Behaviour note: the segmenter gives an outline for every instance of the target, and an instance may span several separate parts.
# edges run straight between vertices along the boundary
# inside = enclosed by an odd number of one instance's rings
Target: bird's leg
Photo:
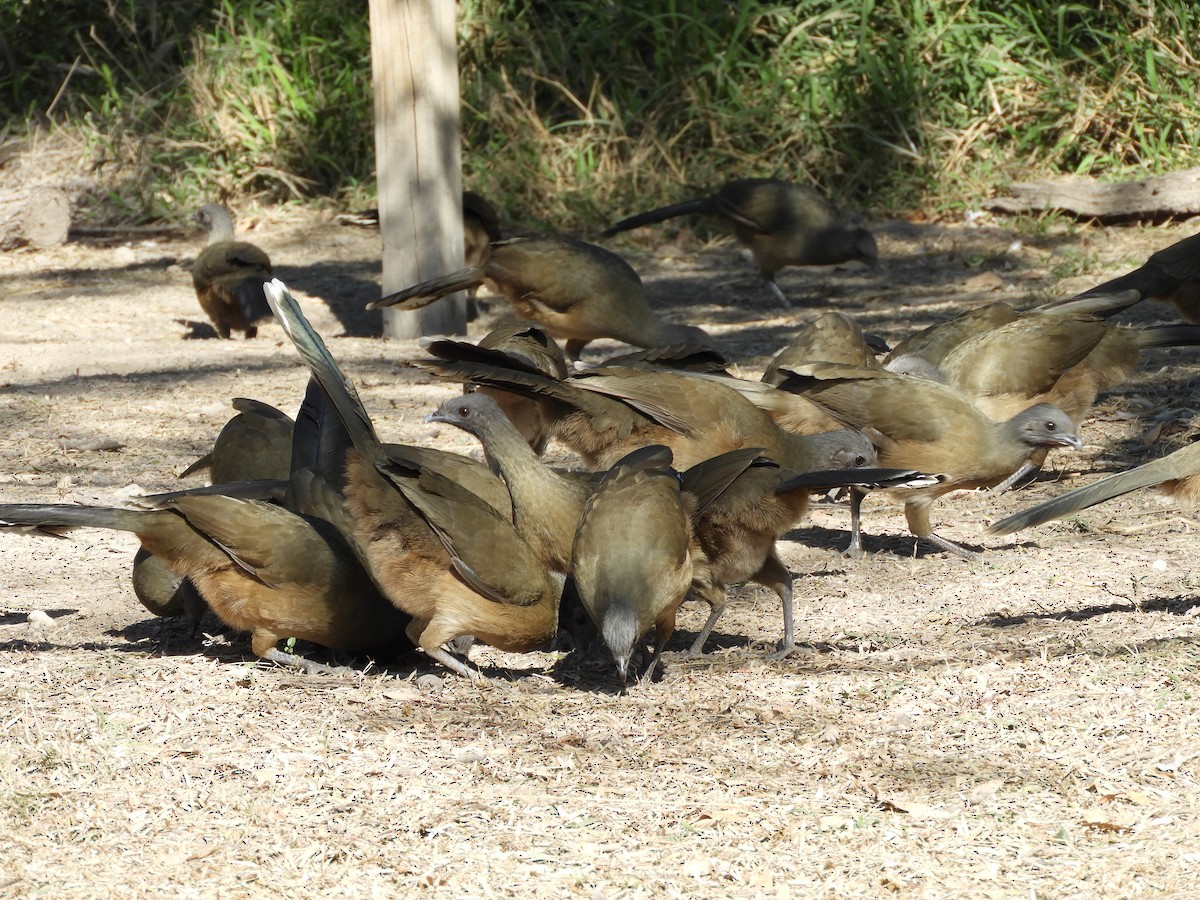
[[[273,647],[260,655],[262,659],[284,666],[300,669],[311,675],[320,674],[344,674],[350,670],[343,668],[337,668],[282,651],[277,648]]]
[[[568,362],[574,364],[579,362],[583,349],[589,341],[571,338],[567,340],[564,347],[564,354]]]
[[[459,659],[440,647],[434,648],[417,647],[424,653],[451,671],[463,677],[474,681],[487,679],[478,670]]]
[[[700,600],[710,605],[710,613],[704,625],[689,649],[689,655],[698,655],[702,653],[704,645],[711,634],[716,623],[722,614],[727,604],[727,592],[723,586],[709,584],[705,584],[689,593],[688,599]]]
[[[861,539],[861,507],[865,494],[854,487],[850,487],[851,531],[850,543],[842,553],[851,558],[860,558],[863,554]]]
[[[773,275],[768,276],[764,275],[765,280],[767,285],[783,308],[789,310],[793,308],[791,303],[777,283]]]
[[[1038,470],[1037,466],[1027,460],[1015,471],[1001,482],[990,489],[989,493],[994,496],[1001,495],[1011,489],[1027,475]]]
[[[759,571],[752,580],[776,592],[782,602],[784,630],[783,636],[777,647],[776,651],[768,655],[768,659],[783,659],[791,655],[795,650],[793,589],[791,575],[773,551]]]
[[[927,497],[908,501],[905,505],[905,516],[910,532],[919,539],[925,538],[942,550],[952,553],[968,561],[976,559],[978,555],[935,533],[929,520],[929,510],[932,499]]]
[[[978,559],[981,554],[968,550],[957,544],[933,532],[921,536],[943,550],[954,554],[965,560],[970,561]]]
[[[646,684],[652,682],[654,673],[659,661],[664,648],[671,635],[671,629],[658,629],[656,632],[656,637],[654,650],[646,667],[639,679],[639,685]]]
[[[432,622],[427,619],[413,618],[406,628],[406,635],[416,648],[454,673],[471,680],[483,679],[483,674],[444,649],[443,644],[454,640],[459,636],[452,631],[446,634],[446,628],[440,635],[431,630]]]

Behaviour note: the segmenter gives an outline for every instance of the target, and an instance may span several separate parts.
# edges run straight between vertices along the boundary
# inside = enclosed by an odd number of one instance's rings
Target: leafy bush
[[[737,175],[778,175],[819,186],[852,206],[881,210],[952,208],[973,202],[1011,178],[1065,172],[1112,176],[1158,172],[1196,164],[1200,134],[1199,75],[1188,37],[1200,32],[1200,11],[1188,0],[1043,3],[1036,0],[808,0],[787,4],[655,0],[597,3],[585,0],[462,0],[459,7],[465,181],[510,207],[515,217],[568,229],[591,228],[621,211],[669,201]],[[45,119],[80,133],[108,191],[108,215],[155,216],[194,204],[203,195],[285,198],[326,194],[361,201],[371,190],[373,147],[369,31],[365,6],[308,0],[189,2],[182,0],[0,0],[0,95],[7,101],[9,128]]]

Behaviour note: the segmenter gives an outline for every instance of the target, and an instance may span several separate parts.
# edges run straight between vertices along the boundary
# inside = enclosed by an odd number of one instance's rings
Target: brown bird
[[[301,516],[273,504],[216,495],[180,496],[162,510],[128,509],[50,504],[0,505],[0,528],[56,534],[83,526],[134,532],[149,555],[167,561],[174,573],[188,578],[214,613],[230,627],[251,633],[251,648],[257,657],[314,672],[330,668],[282,651],[275,645],[283,638],[294,637],[339,650],[357,651],[390,650],[405,644],[404,631],[409,619],[380,595],[343,536],[328,523],[314,517]]]
[[[929,519],[930,507],[938,498],[954,490],[992,487],[1021,467],[1038,448],[1081,447],[1073,421],[1059,408],[1045,404],[1034,405],[1005,422],[993,422],[956,389],[928,380],[871,369],[830,364],[817,364],[785,371],[781,388],[802,393],[849,427],[870,429],[878,448],[879,465],[943,476],[937,485],[891,492],[904,501],[908,529],[919,538],[924,537],[940,548],[971,560],[974,555],[934,532]],[[861,554],[858,507],[861,497],[856,494],[852,509],[852,537],[848,553]]]
[[[1077,298],[1086,298],[1101,294],[1134,290],[1143,298],[1160,300],[1174,304],[1185,321],[1200,324],[1200,233],[1183,239],[1151,255],[1145,264],[1130,272],[1083,292]]]
[[[416,365],[441,377],[519,392],[542,403],[555,437],[582,456],[587,467],[605,469],[635,448],[659,443],[671,448],[677,466],[684,468],[731,450],[762,447],[765,455],[797,473],[834,467],[828,462],[832,454],[848,450],[868,458],[874,451],[864,435],[842,430],[826,434],[806,436],[785,432],[764,412],[733,389],[710,379],[668,370],[608,366],[580,372],[560,382],[468,343],[436,340],[426,348],[439,360],[421,362]]]
[[[895,345],[883,360],[884,369],[941,380],[940,369],[945,357],[966,341],[1019,320],[1049,315],[1088,315],[1106,317],[1137,303],[1140,298],[1135,290],[1060,301],[1023,312],[1007,303],[1000,301],[971,309],[952,319],[929,326]]]
[[[144,548],[140,548],[135,554],[132,571],[132,582],[135,595],[144,608],[153,615],[164,619],[185,616],[190,634],[195,635],[208,607],[189,579],[176,573],[166,560],[152,555]]]
[[[272,279],[271,263],[266,253],[251,243],[235,240],[232,220],[226,208],[216,204],[207,204],[198,211],[193,218],[208,230],[207,245],[194,262],[192,269],[193,282],[200,305],[209,317],[221,338],[229,339],[231,329],[243,331],[246,338],[253,338],[257,333],[256,322],[271,317],[263,292],[263,285]]]
[[[705,559],[705,564],[695,563],[692,593],[713,607],[709,620],[692,649],[699,652],[726,604],[726,585],[750,579],[776,591],[783,603],[785,628],[780,654],[794,649],[791,579],[774,550],[775,541],[804,515],[813,488],[878,483],[881,470],[823,472],[818,484],[810,475],[807,481],[758,456],[758,447],[727,453],[695,465],[682,475],[682,488],[695,504],[694,559]],[[587,500],[601,477],[596,473],[564,473],[542,463],[489,399],[478,394],[445,401],[427,420],[457,426],[480,439],[488,455],[510,488],[515,528],[550,569],[565,575],[571,574],[573,540]],[[832,470],[875,461],[842,451],[832,453],[825,463]]]
[[[971,397],[983,412],[995,420],[1005,419],[1035,403],[1046,402],[1061,407],[1078,425],[1090,409],[1098,393],[1116,386],[1131,376],[1145,349],[1200,344],[1200,326],[1183,325],[1136,328],[1111,324],[1102,318],[1080,314],[1045,315],[1027,316],[969,338],[947,353],[939,365],[946,381]]]
[[[500,325],[479,341],[479,347],[499,351],[540,371],[552,378],[561,380],[567,376],[568,368],[561,349],[553,339],[537,326],[526,322],[513,322]],[[551,430],[540,403],[517,394],[493,388],[479,387],[478,392],[491,396],[537,454],[542,455],[551,437]]]
[[[650,627],[655,629],[655,649],[639,679],[643,683],[652,679],[663,649],[674,631],[676,613],[691,584],[694,555],[689,497],[681,492],[678,475],[670,466],[670,454],[666,447],[640,448],[624,458],[606,474],[585,506],[573,546],[572,563],[578,594],[613,656],[623,685],[627,680],[632,653]]]
[[[412,287],[369,304],[368,309],[395,306],[408,310],[421,308],[444,296],[490,280],[509,301],[519,318],[540,324],[552,337],[564,340],[567,359],[577,361],[586,343],[599,338],[611,338],[643,348],[682,342],[712,344],[708,335],[699,327],[667,323],[658,318],[646,302],[640,277],[623,259],[603,248],[580,241],[539,236],[493,242],[486,262]]]
[[[784,379],[778,369],[816,362],[831,362],[870,367],[877,367],[875,356],[861,328],[853,318],[841,312],[830,312],[818,317],[800,331],[792,341],[776,355],[768,365],[761,378],[764,383],[774,385]]]
[[[782,603],[784,633],[771,658],[784,658],[795,650],[792,577],[776,551],[777,540],[805,516],[812,491],[837,487],[856,487],[867,490],[912,483],[913,472],[835,465],[832,470],[797,475],[760,456],[742,469],[731,483],[696,516],[695,537],[704,555],[696,562],[690,595],[709,603],[711,613],[691,646],[691,653],[699,654],[727,605],[729,585],[752,581],[775,592]],[[682,477],[684,492],[691,491],[691,480],[705,475],[704,469],[723,458],[693,465]]]
[[[208,469],[212,484],[226,484],[240,481],[274,479],[286,480],[290,471],[294,422],[292,418],[269,404],[246,398],[234,398],[231,404],[237,412],[221,429],[211,452],[192,464],[180,474],[181,478]]]
[[[1191,444],[1164,457],[1073,490],[996,522],[987,531],[992,534],[1005,535],[1080,511],[1143,487],[1158,486],[1161,492],[1175,498],[1176,503],[1185,507],[1195,507],[1200,500],[1200,442]]]
[[[466,266],[479,266],[485,264],[492,243],[501,239],[502,235],[499,216],[492,204],[475,191],[463,190],[462,203],[464,234],[464,253]]]
[[[602,232],[604,237],[679,216],[695,214],[713,216],[733,232],[739,241],[749,249],[760,269],[762,277],[778,300],[785,306],[791,306],[775,280],[777,270],[790,266],[831,265],[859,259],[873,267],[877,265],[878,254],[875,239],[865,228],[847,226],[834,205],[812,189],[777,179],[738,179],[727,183],[709,197],[688,201],[626,218]]]
[[[442,645],[464,635],[510,652],[530,651],[548,642],[556,633],[561,584],[553,579],[505,517],[458,482],[411,465],[399,465],[388,458],[356,393],[282,282],[275,280],[267,289],[272,309],[340,417],[354,449],[347,454],[345,495],[351,530],[377,583],[394,605],[413,616],[407,634],[423,652],[464,677],[479,677],[479,673],[445,651]]]

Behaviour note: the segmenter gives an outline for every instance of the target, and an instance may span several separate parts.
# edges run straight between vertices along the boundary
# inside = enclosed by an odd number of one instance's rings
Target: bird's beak
[[[424,420],[425,424],[440,423],[447,423],[447,419],[444,415],[437,411],[435,411],[427,415]]]
[[[1077,435],[1071,434],[1070,435],[1064,434],[1045,442],[1047,446],[1058,447],[1068,447],[1074,450],[1080,450],[1083,446],[1083,442]]]

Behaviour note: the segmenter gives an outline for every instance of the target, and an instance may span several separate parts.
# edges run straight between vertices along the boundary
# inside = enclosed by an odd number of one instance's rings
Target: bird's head
[[[1050,404],[1038,404],[1018,414],[1009,423],[1015,427],[1019,439],[1031,447],[1068,447],[1072,449],[1081,449],[1082,443],[1076,432],[1075,424],[1063,410]]]
[[[627,682],[632,654],[640,636],[636,612],[630,603],[623,601],[615,601],[604,611],[600,627],[601,635],[615,661],[623,685]]]
[[[508,422],[504,413],[492,398],[482,393],[468,393],[445,401],[424,419],[426,423],[442,423],[451,425],[477,436],[490,429],[496,427],[499,422]]]
[[[875,270],[879,268],[877,244],[873,235],[864,228],[859,227],[852,230],[853,254],[851,258],[858,259],[866,263],[871,269]]]

